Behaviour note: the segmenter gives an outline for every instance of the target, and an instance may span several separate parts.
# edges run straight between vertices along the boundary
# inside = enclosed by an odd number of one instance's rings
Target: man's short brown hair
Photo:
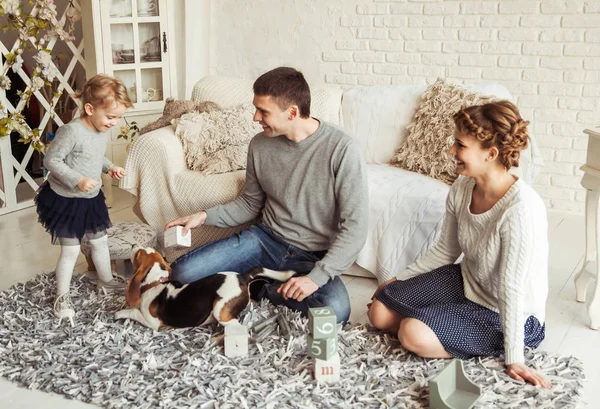
[[[259,77],[254,83],[253,88],[254,94],[258,96],[271,96],[283,111],[293,104],[299,107],[301,118],[310,118],[310,108],[311,100],[310,89],[302,73],[295,69],[290,67],[279,67],[267,72]]]

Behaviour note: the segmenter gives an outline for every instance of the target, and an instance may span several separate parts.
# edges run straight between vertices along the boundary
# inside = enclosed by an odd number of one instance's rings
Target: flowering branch
[[[134,138],[139,132],[139,128],[136,121],[132,121],[130,124],[124,116],[125,125],[120,127],[120,133],[117,137],[117,139],[121,139],[130,140],[131,144],[133,142]]]
[[[28,13],[23,10],[20,0],[0,0],[0,13],[8,16],[8,24],[1,27],[4,31],[13,30],[19,33],[17,43],[11,52],[4,54],[6,61],[0,73],[0,89],[9,90],[12,84],[7,75],[10,68],[16,73],[22,68],[23,62],[22,55],[25,47],[33,51],[36,64],[31,75],[31,80],[24,91],[18,91],[19,101],[16,105],[14,112],[9,113],[8,108],[0,105],[0,137],[8,136],[13,130],[20,134],[19,142],[30,143],[36,150],[44,152],[45,144],[41,137],[43,132],[38,128],[30,128],[22,114],[23,108],[28,107],[32,95],[47,86],[51,87],[58,73],[52,61],[51,52],[46,46],[52,39],[59,38],[66,41],[73,40],[74,23],[81,18],[79,10],[70,2],[65,14],[67,18],[62,22],[58,22],[56,7],[53,0],[29,0],[33,10]],[[51,112],[61,94],[54,91],[50,106]],[[65,29],[65,20],[69,26]]]

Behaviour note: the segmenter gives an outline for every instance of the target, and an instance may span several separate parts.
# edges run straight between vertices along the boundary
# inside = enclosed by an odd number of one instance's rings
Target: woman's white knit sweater
[[[499,313],[504,333],[505,364],[524,362],[524,323],[531,314],[543,324],[545,319],[545,306],[548,290],[548,248],[546,208],[540,196],[528,185],[519,178],[490,210],[480,214],[471,214],[470,207],[475,180],[470,177],[460,177],[452,186],[447,199],[447,209],[444,224],[438,243],[397,277],[403,280],[431,271],[444,265],[454,263],[460,255],[465,253],[461,265],[465,296],[472,301]]]

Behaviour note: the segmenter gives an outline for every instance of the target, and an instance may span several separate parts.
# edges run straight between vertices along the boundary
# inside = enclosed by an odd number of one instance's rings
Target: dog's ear
[[[140,303],[140,289],[141,283],[144,279],[148,271],[148,264],[143,262],[143,252],[145,255],[145,250],[141,249],[136,252],[132,258],[133,259],[133,263],[136,268],[136,270],[133,276],[130,280],[127,286],[125,295],[127,304],[131,307],[139,307]]]
[[[139,266],[134,275],[130,280],[127,286],[125,295],[128,306],[136,308],[140,306],[140,287],[141,283],[145,276],[146,272],[147,271],[143,270],[144,266]]]

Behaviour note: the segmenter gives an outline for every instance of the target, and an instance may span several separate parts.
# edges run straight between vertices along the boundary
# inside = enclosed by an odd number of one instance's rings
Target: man
[[[293,68],[281,67],[263,74],[255,82],[253,103],[257,109],[254,118],[264,129],[249,144],[245,184],[242,194],[231,202],[172,221],[165,228],[181,224],[185,235],[189,229],[204,225],[232,227],[260,218],[250,227],[233,236],[204,245],[175,260],[171,265],[174,279],[186,283],[223,271],[243,272],[253,267],[263,267],[276,270],[294,270],[299,274],[284,283],[254,282],[250,289],[253,299],[267,298],[275,305],[283,304],[306,315],[309,308],[329,305],[334,309],[339,323],[347,321],[350,314],[350,305],[347,291],[339,275],[352,265],[366,238],[367,220],[367,188],[365,163],[359,143],[339,128],[310,116],[310,89],[302,74]]]

